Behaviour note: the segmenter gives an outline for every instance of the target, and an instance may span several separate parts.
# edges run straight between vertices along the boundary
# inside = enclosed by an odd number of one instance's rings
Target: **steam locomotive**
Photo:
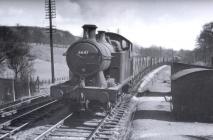
[[[68,49],[66,53],[66,58],[67,64],[72,74],[72,78],[68,81],[64,83],[52,86],[51,85],[50,92],[51,96],[55,98],[62,98],[70,101],[67,102],[77,103],[80,105],[76,105],[84,110],[88,108],[90,103],[97,103],[102,104],[105,109],[109,110],[119,99],[123,93],[127,93],[129,89],[131,81],[133,77],[133,59],[132,52],[133,48],[132,44],[129,40],[122,36],[118,34],[110,32],[99,31],[96,36],[96,25],[83,25],[83,38],[77,41],[71,45]]]
[[[109,110],[120,100],[122,96],[128,93],[130,88],[141,80],[142,76],[147,72],[150,67],[163,61],[165,59],[160,59],[148,57],[143,57],[137,52],[139,52],[128,39],[118,34],[110,32],[100,31],[96,34],[97,25],[83,25],[83,38],[77,41],[71,45],[68,49],[66,53],[66,61],[72,75],[70,78],[70,80],[63,83],[51,86],[50,91],[50,95],[55,98],[59,98],[63,99],[67,103],[71,105],[71,109],[84,110],[89,109],[92,105],[97,106],[101,105],[105,110]]]

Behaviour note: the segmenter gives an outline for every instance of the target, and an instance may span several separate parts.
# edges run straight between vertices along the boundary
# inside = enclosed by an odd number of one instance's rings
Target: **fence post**
[[[13,94],[12,92],[13,96],[13,101],[17,100],[16,99],[15,86],[15,79],[12,79],[12,90]]]
[[[30,89],[31,91],[30,84],[30,80],[31,80],[29,76],[28,77],[27,81],[28,89],[28,93],[29,95],[27,96],[31,97],[31,92]]]
[[[39,76],[37,76],[36,83],[36,87],[38,92],[40,92],[40,85]]]

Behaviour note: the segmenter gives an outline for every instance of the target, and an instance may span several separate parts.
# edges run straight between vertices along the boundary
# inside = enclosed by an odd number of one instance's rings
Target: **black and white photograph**
[[[0,0],[0,140],[213,140],[213,0]]]

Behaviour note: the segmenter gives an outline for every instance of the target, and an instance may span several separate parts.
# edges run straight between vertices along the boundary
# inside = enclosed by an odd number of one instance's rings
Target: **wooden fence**
[[[40,93],[40,88],[47,88],[51,83],[51,79],[41,80],[40,80],[38,76],[37,78],[30,78],[27,80],[20,80],[8,79],[0,78],[0,105],[3,104],[13,101],[22,99],[23,98],[32,96],[36,95]],[[65,81],[70,79],[67,77],[59,77],[55,79],[56,84],[57,83],[63,82]]]

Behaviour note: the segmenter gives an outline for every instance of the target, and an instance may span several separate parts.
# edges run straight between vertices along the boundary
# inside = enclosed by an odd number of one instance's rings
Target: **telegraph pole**
[[[53,28],[54,26],[52,24],[52,19],[55,18],[56,18],[56,9],[55,0],[45,0],[45,4],[46,18],[47,19],[49,20],[49,29],[48,27],[49,33],[49,37],[50,41],[49,39],[50,44],[51,60],[51,69],[52,79],[52,83],[56,82],[55,81],[54,68],[54,64],[53,49],[53,32],[54,28]]]

